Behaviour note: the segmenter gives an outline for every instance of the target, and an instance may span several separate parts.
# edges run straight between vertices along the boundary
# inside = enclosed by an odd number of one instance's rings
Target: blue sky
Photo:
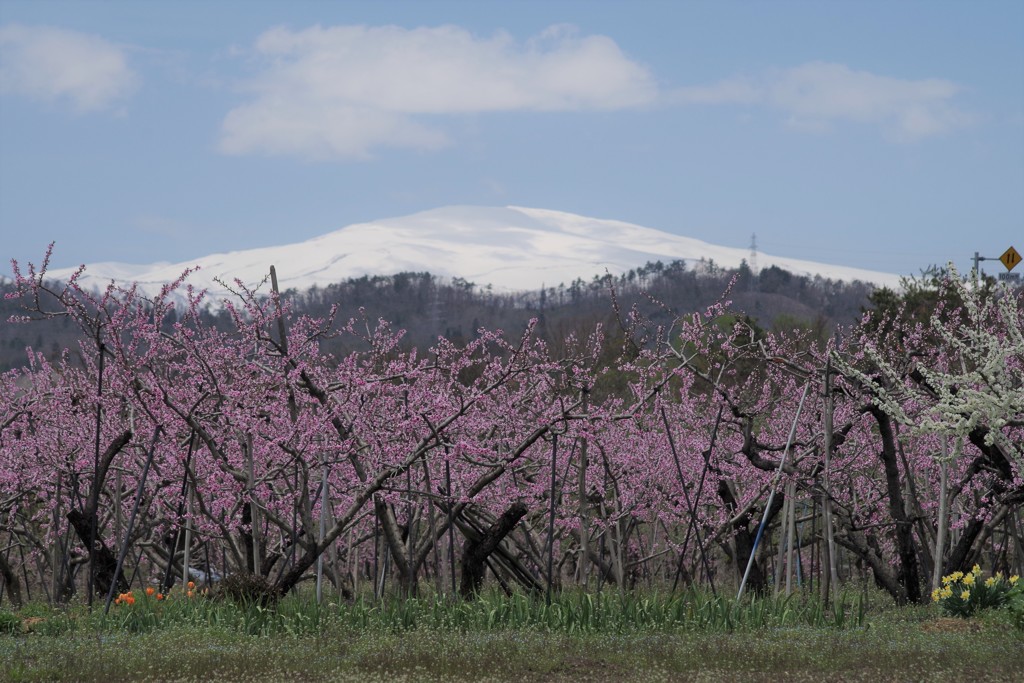
[[[1024,2],[685,2],[486,2],[200,2],[0,1],[0,259],[37,260],[55,239],[54,267],[101,261],[181,261],[208,253],[299,241],[348,225],[453,204],[539,207],[623,220],[728,246],[746,247],[755,233],[762,252],[903,274],[952,260],[965,271],[975,250],[994,258],[1011,244],[1024,251]]]

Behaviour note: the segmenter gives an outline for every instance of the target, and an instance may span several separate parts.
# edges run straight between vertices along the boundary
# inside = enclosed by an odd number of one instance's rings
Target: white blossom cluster
[[[865,386],[872,395],[872,401],[895,420],[909,427],[916,434],[937,433],[964,438],[980,426],[987,428],[985,443],[998,448],[1023,471],[1024,456],[1020,442],[1010,436],[1011,429],[1024,426],[1024,326],[1020,309],[1020,296],[1004,287],[986,295],[981,287],[963,282],[951,266],[950,291],[963,302],[962,317],[952,316],[945,320],[937,313],[932,316],[929,326],[941,342],[939,347],[920,357],[907,368],[898,368],[870,341],[863,346],[864,355],[878,374],[870,376],[837,353],[833,354],[834,362],[841,373]],[[914,382],[908,378],[909,370],[917,370],[925,382]]]

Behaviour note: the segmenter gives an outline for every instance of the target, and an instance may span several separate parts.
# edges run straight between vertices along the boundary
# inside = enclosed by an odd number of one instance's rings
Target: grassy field
[[[550,606],[527,597],[490,594],[476,603],[453,603],[437,598],[318,606],[306,597],[290,597],[275,609],[178,596],[159,602],[141,595],[134,605],[117,605],[107,618],[79,607],[57,612],[39,605],[0,615],[0,676],[7,681],[619,681],[774,681],[778,680],[883,681],[1024,681],[1024,635],[998,610],[970,620],[942,618],[934,606],[896,608],[872,597],[847,601],[842,616],[836,620],[813,599],[757,600],[738,604],[704,595],[563,595]]]

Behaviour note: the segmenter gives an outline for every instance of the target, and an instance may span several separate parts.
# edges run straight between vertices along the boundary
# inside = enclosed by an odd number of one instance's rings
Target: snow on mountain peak
[[[238,279],[250,286],[261,282],[274,264],[281,288],[307,289],[366,275],[390,275],[405,271],[428,272],[446,278],[459,277],[480,286],[491,285],[500,290],[534,290],[582,278],[587,281],[606,272],[617,275],[650,262],[684,260],[691,265],[704,259],[726,268],[736,268],[750,254],[746,249],[725,247],[621,221],[597,219],[559,211],[519,207],[448,206],[406,216],[350,225],[300,243],[220,253],[173,264],[133,265],[107,262],[89,265],[79,282],[86,287],[104,287],[112,280],[121,284],[136,282],[144,293],[155,296],[162,285],[175,279],[187,268],[200,266],[188,281],[217,299],[229,293],[217,280],[230,283]],[[777,266],[793,273],[845,281],[860,280],[878,285],[899,286],[898,275],[773,256],[758,252],[759,267]],[[49,277],[67,279],[76,269],[51,270]]]

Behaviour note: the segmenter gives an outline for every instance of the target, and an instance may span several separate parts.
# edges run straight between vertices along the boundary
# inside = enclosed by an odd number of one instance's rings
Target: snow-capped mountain
[[[250,286],[260,283],[274,264],[281,289],[321,286],[363,275],[388,275],[404,271],[427,271],[446,278],[460,277],[479,286],[491,285],[499,290],[533,290],[609,273],[616,275],[649,262],[683,260],[692,266],[704,259],[726,268],[737,267],[750,253],[745,249],[725,247],[621,221],[597,219],[551,210],[516,207],[449,206],[401,217],[351,225],[304,242],[209,255],[184,262],[135,265],[108,262],[88,265],[80,281],[85,287],[105,287],[111,280],[126,284],[135,281],[146,294],[155,295],[165,283],[175,280],[187,267],[200,267],[188,281],[198,288],[206,288],[213,299],[228,293],[216,280],[232,283],[236,278]],[[879,285],[898,286],[898,275],[774,256],[758,252],[758,267],[778,266],[793,273],[847,281],[858,280]],[[54,279],[68,278],[75,269],[62,269],[49,272]]]

